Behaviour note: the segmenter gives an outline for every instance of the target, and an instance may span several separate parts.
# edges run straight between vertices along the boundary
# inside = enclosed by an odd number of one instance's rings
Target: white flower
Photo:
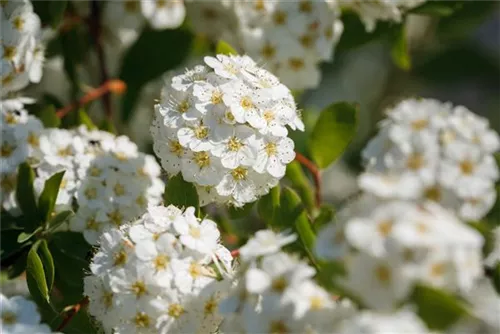
[[[0,312],[0,327],[3,333],[15,334],[34,333],[39,334],[52,333],[52,332],[49,326],[40,323],[41,317],[37,310],[37,306],[34,302],[24,298],[23,296],[15,296],[8,298],[2,294],[0,294],[0,303],[1,307]]]
[[[120,227],[112,227],[102,233],[98,249],[92,260],[90,267],[91,275],[85,279],[84,292],[90,299],[89,313],[101,322],[106,333],[127,332],[150,333],[162,333],[166,331],[196,332],[208,326],[212,328],[218,327],[222,320],[215,309],[228,281],[217,282],[217,277],[225,277],[223,273],[218,271],[220,267],[213,263],[215,256],[206,252],[215,252],[225,254],[230,252],[218,243],[219,232],[214,223],[206,219],[200,224],[194,215],[194,208],[190,207],[184,211],[172,206],[166,207],[149,207],[147,212],[135,221]],[[187,240],[184,227],[200,227],[202,240]],[[231,259],[225,264],[228,268],[232,267]],[[214,242],[213,248],[207,247]],[[209,241],[206,235],[212,235]]]
[[[141,5],[143,14],[154,29],[163,29],[167,28],[171,29],[176,28],[181,25],[184,20],[185,14],[185,9],[183,0],[141,0]]]
[[[248,56],[233,56],[217,55],[217,57],[205,57],[205,62],[208,66],[198,66],[180,75],[170,76],[166,79],[162,95],[161,103],[155,106],[155,118],[150,129],[154,139],[154,149],[167,173],[171,176],[181,172],[184,179],[195,184],[200,191],[203,206],[213,201],[240,206],[253,201],[269,191],[284,175],[285,166],[294,159],[293,142],[287,137],[288,131],[286,127],[303,129],[291,92],[273,75],[261,68]]]
[[[182,244],[188,248],[199,252],[203,254],[211,255],[215,252],[220,234],[215,223],[208,219],[203,219],[200,223],[194,214],[194,210],[186,210],[184,217],[178,217],[173,224],[174,228],[179,235],[179,239]]]
[[[294,234],[287,234],[281,233],[277,234],[271,230],[261,230],[256,232],[254,237],[249,240],[245,245],[240,248],[240,255],[243,260],[247,261],[252,259],[263,255],[275,253],[279,251],[282,247],[295,241],[298,237]]]
[[[419,201],[432,200],[459,214],[461,218],[478,220],[482,218],[494,204],[496,195],[492,189],[500,174],[492,155],[499,147],[498,135],[490,128],[487,120],[475,115],[464,107],[454,107],[449,103],[443,103],[430,99],[407,99],[387,111],[388,118],[380,123],[380,132],[367,146],[362,154],[367,163],[366,171],[359,177],[358,184],[364,190],[384,198],[410,199]]]

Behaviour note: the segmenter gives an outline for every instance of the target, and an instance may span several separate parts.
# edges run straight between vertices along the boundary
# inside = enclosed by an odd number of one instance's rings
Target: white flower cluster
[[[190,207],[183,211],[173,206],[167,207],[149,207],[147,213],[131,225],[126,225],[106,231],[101,237],[99,250],[95,255],[90,266],[92,274],[84,279],[84,293],[90,298],[89,313],[102,323],[107,333],[211,333],[216,331],[222,319],[218,311],[218,302],[229,286],[224,278],[232,273],[232,257],[228,250],[219,243],[220,234],[215,223],[208,219],[201,220],[196,217],[194,208]]]
[[[332,60],[334,47],[343,31],[343,27],[335,1],[327,0],[249,0],[235,1],[219,0],[217,1],[196,1],[187,4],[188,14],[192,20],[194,29],[212,39],[224,39],[253,58],[261,62],[264,67],[280,78],[281,81],[291,89],[301,90],[318,86],[321,75],[319,68],[320,62]]]
[[[372,309],[384,311],[392,310],[409,297],[416,283],[429,285],[455,293],[467,293],[472,289],[477,279],[483,274],[482,263],[482,248],[484,240],[480,234],[459,221],[452,215],[433,202],[418,204],[400,201],[384,202],[380,203],[375,200],[368,209],[369,201],[364,201],[364,212],[354,215],[344,223],[327,225],[319,234],[316,247],[316,254],[322,258],[345,261],[346,276],[337,281],[359,299],[363,304]]]
[[[261,230],[240,249],[241,265],[238,276],[227,297],[220,302],[220,311],[224,317],[224,321],[221,327],[221,332],[226,333],[321,333],[330,332],[332,325],[355,312],[354,308],[349,301],[336,302],[328,292],[314,282],[315,270],[304,262],[281,251],[279,248],[296,240],[295,235],[276,234],[270,230]]]
[[[39,82],[42,75],[42,68],[44,57],[44,47],[41,41],[41,23],[39,17],[33,12],[33,8],[30,1],[26,0],[7,0],[0,3],[1,45],[0,53],[2,54],[0,69],[1,83],[1,97],[11,92],[17,91],[25,87],[31,82]]]
[[[35,303],[20,296],[16,296],[9,298],[0,293],[0,332],[7,334],[24,334],[28,333],[39,334],[47,334],[52,332],[49,326],[40,323],[41,317],[38,311]]]
[[[183,74],[167,79],[162,95],[161,102],[155,106],[156,116],[151,127],[151,131],[154,139],[154,149],[164,168],[170,176],[181,172],[184,179],[197,185],[202,205],[215,201],[229,203],[238,206],[254,201],[260,196],[267,193],[284,176],[286,165],[295,158],[293,141],[288,136],[287,126],[304,131],[304,126],[298,114],[292,94],[274,75],[256,65],[252,59],[246,56],[232,56],[218,55],[217,58],[205,57],[206,66],[199,65]]]
[[[485,265],[489,267],[493,268],[498,265],[500,265],[500,226],[497,226],[496,228],[492,230],[492,234],[493,248],[485,260]]]
[[[432,200],[455,212],[462,218],[468,220],[479,220],[490,210],[496,199],[494,185],[499,176],[499,171],[493,155],[500,147],[500,140],[498,134],[490,128],[487,120],[474,114],[462,106],[454,107],[448,103],[443,103],[430,99],[407,99],[392,109],[387,111],[388,118],[380,123],[380,131],[364,150],[363,157],[367,163],[366,172],[359,178],[359,185],[363,190],[385,198],[396,198],[418,200]]]
[[[40,137],[43,130],[43,125],[40,120],[35,117],[28,114],[24,107],[23,102],[32,102],[27,99],[0,100],[1,118],[0,123],[1,135],[0,139],[1,143],[0,152],[0,179],[2,208],[15,215],[19,213],[15,196],[15,192],[17,181],[17,169],[20,164],[27,160],[31,163],[38,163],[42,155],[40,148]]]
[[[339,39],[343,29],[342,22],[338,19],[339,11],[333,1],[324,0],[264,1],[247,0],[234,2],[234,4],[239,26],[237,39],[241,40],[243,50],[255,59],[261,60],[270,71],[275,74],[291,89],[301,89],[317,87],[320,81],[320,75],[319,64],[323,61],[331,61],[333,52],[334,46]]]
[[[74,231],[82,231],[87,241],[95,245],[101,231],[110,225],[119,225],[144,213],[148,205],[156,205],[160,203],[164,185],[160,179],[161,169],[153,156],[138,152],[137,146],[125,136],[116,136],[107,132],[95,130],[90,131],[84,126],[71,130],[52,128],[44,128],[39,119],[28,114],[23,105],[22,100],[5,100],[0,103],[2,115],[1,124],[1,147],[0,166],[2,207],[14,215],[20,214],[15,195],[17,176],[17,167],[26,160],[36,171],[34,183],[35,192],[40,195],[47,180],[57,172],[65,171],[56,201],[56,211],[72,209],[73,204],[78,204],[78,212],[68,227]]]
[[[357,13],[364,24],[367,31],[371,32],[375,29],[377,21],[391,21],[399,23],[402,19],[405,12],[418,6],[424,3],[427,0],[368,0],[370,1],[362,0],[338,0],[342,8],[351,10]]]

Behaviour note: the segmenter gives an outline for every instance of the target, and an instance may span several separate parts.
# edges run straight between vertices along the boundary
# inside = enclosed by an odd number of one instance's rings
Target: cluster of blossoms
[[[325,290],[314,282],[315,269],[299,259],[281,251],[281,247],[296,240],[295,235],[277,234],[270,230],[261,230],[240,249],[241,266],[235,281],[227,297],[222,300],[219,306],[221,312],[224,316],[224,321],[220,330],[225,333],[321,333],[330,332],[333,325],[356,312],[353,306],[348,300],[337,301]]]
[[[260,196],[267,193],[284,176],[286,165],[295,158],[293,141],[288,136],[287,126],[293,129],[303,130],[304,126],[298,114],[292,94],[274,75],[256,65],[254,61],[246,56],[230,56],[218,55],[217,58],[205,57],[206,66],[199,65],[183,74],[168,78],[162,92],[161,103],[155,106],[156,117],[151,127],[154,143],[154,149],[164,168],[170,176],[181,172],[184,179],[197,185],[202,205],[212,202],[229,203],[238,206],[254,201]]]
[[[9,298],[0,293],[0,331],[5,334],[24,334],[28,333],[39,334],[47,334],[52,332],[49,326],[40,323],[41,317],[38,311],[35,303],[20,296],[16,296]]]
[[[337,282],[352,293],[365,305],[373,309],[387,311],[395,308],[409,297],[415,284],[423,284],[456,293],[465,294],[473,288],[476,280],[483,275],[482,256],[483,237],[476,231],[464,224],[438,205],[431,202],[420,204],[401,201],[382,202],[368,196],[361,200],[363,208],[341,223],[329,225],[320,232],[315,251],[320,258],[331,260],[343,260],[347,274]]]
[[[229,286],[227,278],[232,273],[232,257],[229,251],[219,243],[220,234],[215,223],[208,219],[201,220],[196,217],[194,208],[190,207],[183,211],[173,206],[167,207],[152,207],[136,222],[106,231],[101,237],[99,250],[95,255],[90,266],[92,274],[84,279],[84,293],[90,298],[89,313],[101,322],[106,332],[111,333],[211,333],[216,331],[222,319],[218,311],[218,303]]]
[[[304,89],[317,87],[320,81],[319,63],[332,60],[333,50],[342,33],[343,27],[335,1],[326,0],[314,1],[309,0],[283,1],[248,0],[232,2],[221,0],[198,3],[194,3],[188,7],[188,14],[196,18],[195,28],[201,32],[210,31],[209,38],[223,38],[263,64],[264,67],[279,77],[282,82],[292,89]]]
[[[372,193],[380,197],[419,200],[432,200],[453,211],[466,220],[479,220],[490,210],[496,199],[494,185],[500,174],[493,155],[500,147],[500,140],[498,134],[490,128],[487,120],[474,114],[462,106],[454,107],[448,103],[443,103],[429,99],[416,100],[410,99],[402,102],[387,112],[388,118],[380,122],[380,132],[368,145],[362,154],[367,163],[366,172],[359,178],[359,185],[364,191]]]
[[[2,207],[14,215],[20,214],[15,194],[17,175],[17,167],[23,162],[27,162],[37,171],[34,183],[35,192],[39,195],[42,191],[46,180],[58,172],[65,171],[56,201],[56,211],[71,209],[74,204],[78,204],[78,210],[69,227],[75,231],[83,231],[86,239],[89,243],[94,244],[102,230],[110,225],[119,225],[142,214],[149,204],[154,205],[160,203],[164,185],[160,178],[161,169],[154,157],[138,152],[137,146],[124,136],[118,136],[102,131],[94,130],[90,131],[84,126],[71,130],[52,128],[44,128],[40,120],[28,114],[20,100],[6,100],[1,103],[2,118],[0,125],[2,131],[0,165]]]
[[[427,0],[372,0],[368,1],[362,0],[338,0],[342,8],[351,10],[357,13],[364,24],[367,31],[371,32],[375,29],[377,21],[384,21],[401,22],[404,14],[409,10],[417,7],[425,2]]]
[[[1,33],[1,52],[2,56],[0,69],[1,83],[1,95],[2,97],[11,92],[20,90],[25,87],[31,82],[39,82],[42,75],[42,68],[44,57],[44,49],[41,39],[41,25],[39,17],[33,12],[33,8],[31,4],[28,0],[17,0],[13,1],[2,1],[0,5]]]

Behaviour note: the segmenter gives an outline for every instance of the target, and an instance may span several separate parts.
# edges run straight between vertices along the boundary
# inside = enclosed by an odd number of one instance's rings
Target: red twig
[[[88,297],[84,297],[78,304],[72,305],[64,309],[63,311],[65,314],[64,318],[62,322],[55,331],[59,332],[63,330],[80,310],[88,305],[89,301]]]
[[[102,36],[101,13],[100,5],[98,0],[92,0],[91,5],[91,12],[89,20],[89,26],[90,32],[95,44],[99,64],[101,80],[101,84],[108,82],[109,78],[105,61],[104,51],[101,38]],[[104,95],[103,100],[106,116],[110,121],[113,113],[112,110],[111,100],[109,95]]]
[[[92,90],[84,96],[78,101],[70,104],[58,110],[56,114],[60,119],[70,112],[75,109],[85,105],[90,102],[99,98],[102,96],[109,96],[108,93],[113,92],[113,93],[122,94],[126,89],[126,85],[123,81],[119,80],[109,80],[103,84],[99,87]]]
[[[234,258],[238,257],[240,253],[239,249],[234,249],[236,250],[231,251],[231,256]]]
[[[316,206],[320,208],[321,202],[321,175],[320,171],[316,165],[311,161],[301,154],[297,152],[296,151],[296,155],[295,160],[297,161],[309,170],[312,175],[314,183],[315,189],[315,198]]]

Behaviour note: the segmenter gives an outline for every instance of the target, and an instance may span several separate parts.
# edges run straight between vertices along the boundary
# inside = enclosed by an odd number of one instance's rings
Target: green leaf
[[[500,263],[496,263],[498,264],[493,268],[492,278],[492,282],[494,287],[498,294],[500,294]]]
[[[67,2],[67,1],[62,0],[58,0],[56,1],[48,1],[49,11],[51,16],[50,21],[53,28],[57,28],[59,24],[62,20],[64,16],[64,12],[66,8]]]
[[[9,279],[13,279],[18,277],[25,272],[27,263],[27,256],[29,252],[30,251],[26,250],[16,259],[14,263],[7,268],[7,272],[8,276]]]
[[[444,330],[454,323],[461,317],[468,314],[467,308],[455,297],[441,290],[421,285],[417,285],[414,290],[412,298],[417,307],[417,313],[431,330]]]
[[[51,219],[50,220],[48,225],[49,229],[49,231],[54,231],[61,225],[73,217],[74,215],[73,211],[69,210],[68,210],[60,212]]]
[[[86,126],[89,130],[92,130],[97,129],[97,128],[92,121],[89,116],[82,107],[81,109],[78,110],[78,124],[82,124]]]
[[[25,162],[18,166],[18,174],[16,192],[16,198],[20,208],[24,215],[24,227],[26,232],[33,232],[40,224],[40,219],[38,213],[37,205],[34,192],[33,183],[35,174],[32,168]]]
[[[17,242],[19,243],[23,243],[28,240],[36,234],[40,232],[42,229],[42,227],[38,227],[34,232],[30,233],[21,232],[18,236],[17,238]]]
[[[325,168],[336,160],[345,150],[356,134],[358,111],[356,106],[352,104],[344,102],[340,102],[331,105],[322,111],[320,116],[312,132],[309,144],[311,155],[313,159],[320,168]]]
[[[44,188],[40,196],[38,203],[40,217],[43,222],[47,222],[54,208],[55,204],[58,194],[61,182],[66,171],[61,171],[51,176],[45,183]]]
[[[187,182],[183,179],[180,173],[175,176],[171,177],[168,181],[165,190],[164,199],[165,205],[174,205],[178,207],[182,207],[186,208],[191,206],[195,207],[197,213],[199,210],[199,200],[196,188],[192,183]]]
[[[315,198],[314,189],[311,183],[305,173],[301,165],[298,161],[293,161],[287,165],[286,170],[286,176],[292,183],[293,188],[297,190],[299,194],[307,208],[311,211],[315,208]]]
[[[279,214],[280,198],[280,189],[279,185],[270,189],[269,193],[261,197],[258,202],[257,207],[258,212],[261,219],[269,225],[274,226],[278,217],[275,217]]]
[[[132,117],[135,105],[140,94],[142,87],[148,82],[159,77],[167,71],[175,68],[181,64],[186,58],[191,50],[193,39],[193,34],[189,31],[185,29],[174,29],[159,30],[146,29],[135,43],[128,50],[124,56],[119,76],[127,85],[127,91],[123,98],[121,108],[121,117],[124,122],[128,122]]]
[[[394,29],[391,35],[392,46],[391,49],[391,56],[395,64],[401,69],[406,71],[411,68],[411,60],[407,40],[405,25],[401,24],[397,29]]]
[[[40,110],[38,116],[46,128],[56,128],[60,126],[61,122],[61,121],[58,116],[57,116],[55,107],[53,105],[49,105]]]
[[[39,245],[39,241],[33,245],[27,256],[26,275],[27,283],[30,293],[32,297],[38,304],[42,304],[49,300],[49,291],[47,286],[47,282],[44,270],[43,264],[37,252],[37,249]]]
[[[333,218],[334,218],[335,212],[334,208],[328,205],[325,204],[321,206],[317,215],[314,219],[313,222],[313,226],[317,229],[326,224],[330,222],[332,222]]]
[[[40,258],[43,265],[47,286],[49,294],[52,288],[54,281],[55,270],[54,263],[52,256],[47,244],[46,240],[41,240],[40,244],[38,248],[38,253]]]
[[[281,193],[280,208],[280,217],[283,226],[291,224],[298,235],[305,251],[313,264],[317,265],[316,261],[313,254],[313,250],[316,238],[306,211],[298,194],[289,187],[285,187]]]
[[[228,43],[222,40],[219,40],[216,47],[216,54],[229,55],[236,55],[238,54],[234,48]]]
[[[452,15],[457,10],[462,7],[463,3],[455,1],[438,1],[429,1],[422,5],[410,10],[409,13],[416,14],[444,17]]]
[[[14,258],[18,253],[22,252],[22,249],[31,243],[28,243],[20,245],[17,241],[21,231],[19,230],[3,230],[0,234],[0,259],[3,266],[7,259]]]
[[[111,120],[106,119],[102,121],[99,127],[99,129],[113,134],[117,134],[117,131],[115,126]]]
[[[228,212],[231,219],[239,219],[247,217],[252,214],[251,213],[255,203],[253,201],[252,203],[248,203],[246,204],[242,207],[235,207],[231,206],[228,208]]]

